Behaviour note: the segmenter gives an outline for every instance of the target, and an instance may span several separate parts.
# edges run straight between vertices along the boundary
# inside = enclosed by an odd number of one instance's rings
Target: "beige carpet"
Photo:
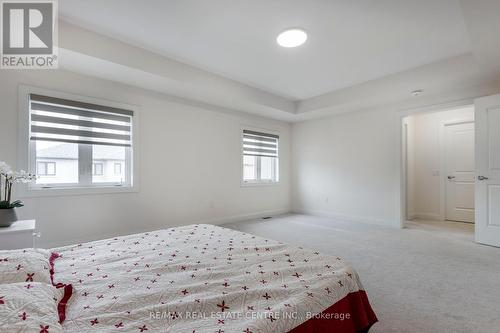
[[[487,333],[500,332],[500,249],[473,243],[473,225],[450,222],[411,222],[407,229],[397,229],[366,224],[338,221],[332,219],[300,215],[288,215],[267,220],[255,220],[224,225],[230,228],[290,243],[304,246],[347,259],[358,271],[379,321],[370,332],[483,332]]]

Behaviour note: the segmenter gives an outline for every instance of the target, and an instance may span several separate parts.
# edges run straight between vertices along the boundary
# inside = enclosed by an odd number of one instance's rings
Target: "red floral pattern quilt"
[[[73,284],[74,291],[66,310],[66,319],[62,326],[65,332],[184,332],[195,333],[208,332],[285,333],[305,322],[314,315],[322,312],[349,294],[363,289],[357,273],[341,258],[324,255],[315,251],[293,246],[228,229],[211,225],[193,225],[183,227],[161,230],[53,249],[62,256],[55,263],[54,283]]]
[[[59,301],[63,296],[63,291],[48,284],[37,282],[23,282],[21,283],[12,283],[0,285],[0,332],[11,333],[17,332],[28,333],[56,333],[63,332],[59,320],[57,305]]]
[[[0,284],[23,282],[41,282],[51,284],[50,271],[50,265],[49,260],[50,256],[50,252],[40,249],[31,249],[18,250],[8,250],[0,251]]]

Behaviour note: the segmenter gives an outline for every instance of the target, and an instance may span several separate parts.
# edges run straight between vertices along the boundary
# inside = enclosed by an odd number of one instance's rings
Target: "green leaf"
[[[24,203],[22,201],[18,200],[13,202],[12,202],[10,206],[13,208],[17,208],[25,206],[24,205]]]
[[[9,204],[9,202],[5,201],[1,201],[0,204],[0,209],[9,209],[23,207],[24,205],[24,203],[22,201],[18,200]]]

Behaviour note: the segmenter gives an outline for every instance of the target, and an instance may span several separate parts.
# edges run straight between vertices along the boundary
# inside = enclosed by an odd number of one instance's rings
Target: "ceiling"
[[[406,0],[349,1],[341,0],[209,0],[150,0],[146,1],[128,0],[65,0],[59,2],[60,17],[66,22],[159,54],[285,98],[294,101],[307,99],[471,52],[471,44],[462,13],[460,0]],[[293,49],[280,48],[274,41],[278,33],[289,27],[301,27],[309,33],[309,39],[303,46]]]

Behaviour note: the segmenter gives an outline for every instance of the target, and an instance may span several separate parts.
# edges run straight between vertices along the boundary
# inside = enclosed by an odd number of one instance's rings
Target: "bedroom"
[[[88,1],[44,1],[53,7],[22,7],[18,1],[2,1],[2,67],[0,71],[0,158],[14,170],[25,170],[38,176],[31,183],[14,185],[11,201],[22,200],[24,207],[0,209],[3,221],[19,220],[0,230],[0,250],[34,247],[62,253],[54,260],[54,282],[73,286],[65,321],[50,329],[66,331],[107,331],[105,325],[117,326],[116,313],[110,310],[109,322],[94,315],[79,322],[84,292],[66,268],[65,253],[72,245],[197,224],[223,226],[224,234],[240,231],[285,243],[278,245],[320,252],[326,261],[340,257],[360,275],[351,292],[365,291],[374,314],[363,320],[277,320],[265,329],[285,333],[305,323],[318,333],[346,323],[363,326],[335,330],[349,332],[371,328],[371,332],[492,332],[500,323],[496,315],[500,286],[494,278],[500,271],[497,259],[500,235],[495,222],[499,220],[498,170],[498,117],[493,111],[500,103],[500,57],[498,1],[321,1]],[[475,225],[422,218],[408,222],[403,137],[405,118],[475,105],[476,184]],[[240,328],[246,321],[204,323],[203,319],[185,321],[172,333],[200,323],[200,332],[237,329],[260,332],[268,317]],[[171,325],[171,320],[148,318],[141,324],[123,322],[123,331],[159,330],[156,325]],[[234,287],[246,279],[229,275],[205,281],[220,284],[213,292]],[[319,309],[306,307],[307,299],[295,299],[298,314],[324,311],[342,296]],[[342,290],[345,280],[313,280],[322,289]],[[215,299],[209,312],[226,313],[227,300]],[[253,263],[263,295],[274,296],[262,281],[258,261]],[[44,62],[29,64],[25,53],[37,55]],[[35,49],[16,53],[16,48],[34,43]],[[234,255],[243,260],[244,247],[226,246],[241,251]],[[195,291],[177,295],[194,301]],[[18,311],[6,317],[20,324]],[[278,266],[291,277],[293,267]],[[77,275],[91,273],[90,265]],[[81,252],[82,259],[94,253]],[[256,314],[267,313],[264,306]]]

